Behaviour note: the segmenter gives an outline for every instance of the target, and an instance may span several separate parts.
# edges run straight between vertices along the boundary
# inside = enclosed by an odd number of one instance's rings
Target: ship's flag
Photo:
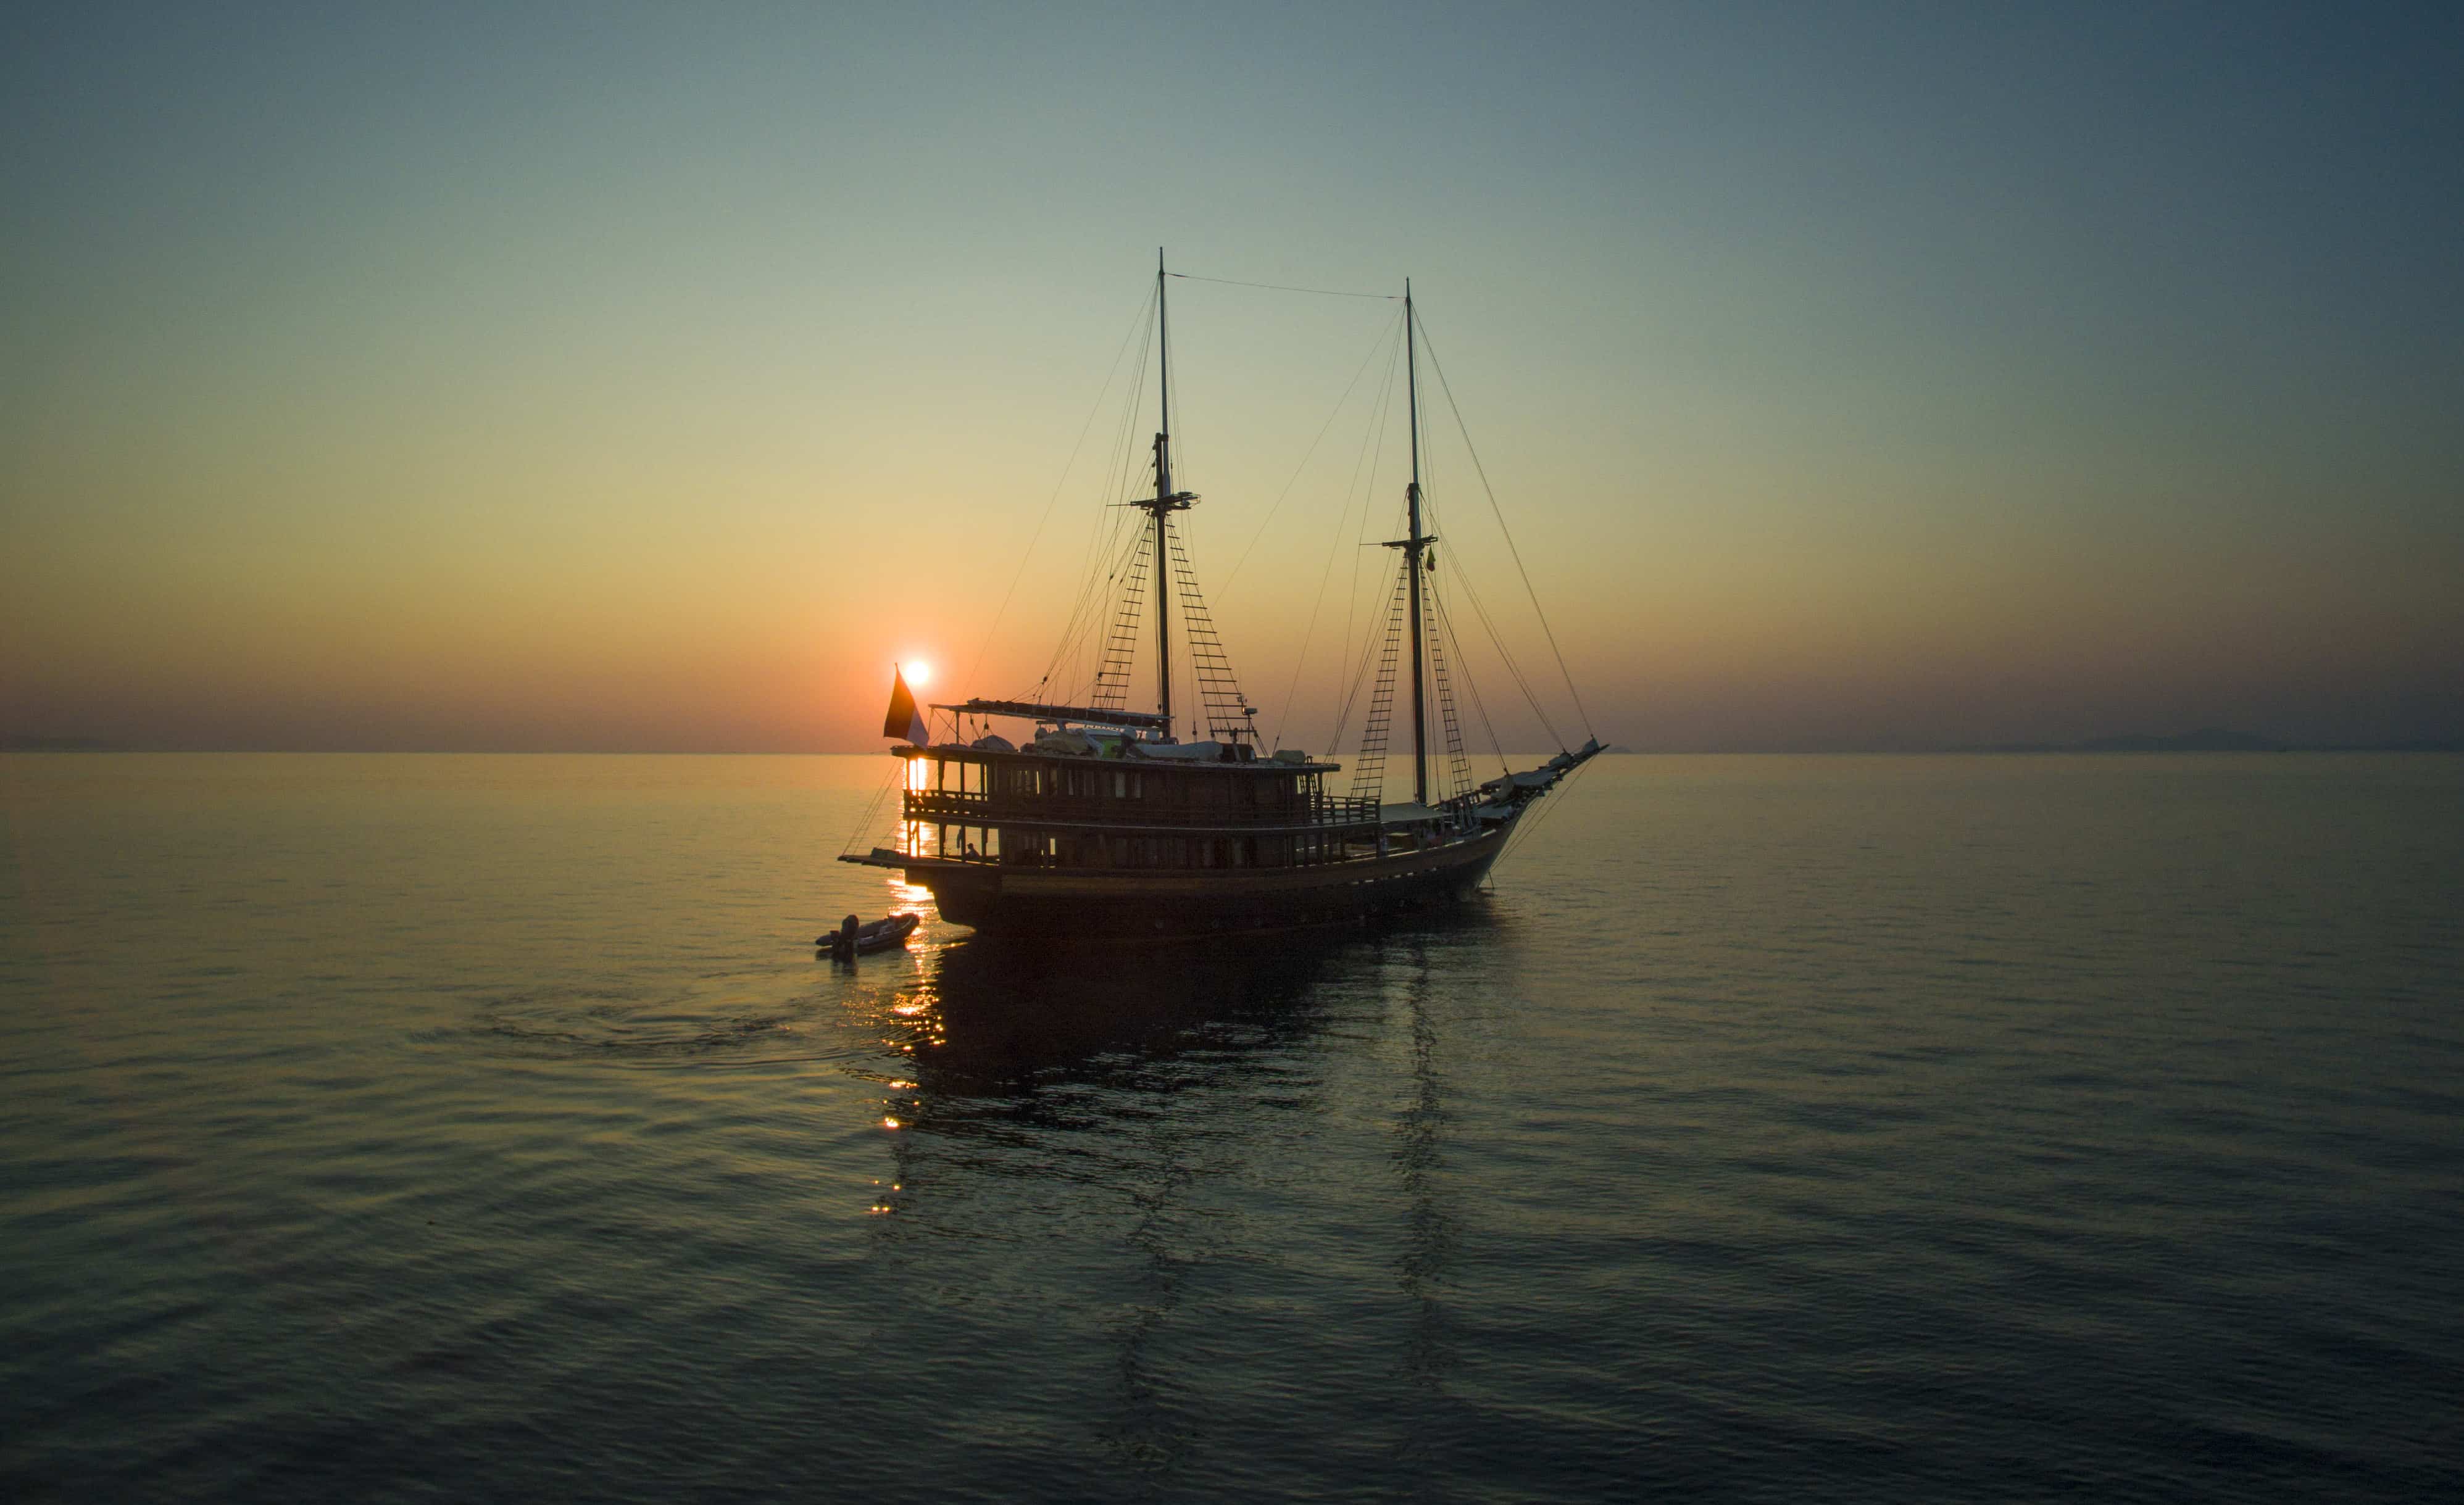
[[[900,669],[894,668],[894,686],[885,720],[884,736],[903,739],[917,747],[929,746],[929,729],[920,709]]]

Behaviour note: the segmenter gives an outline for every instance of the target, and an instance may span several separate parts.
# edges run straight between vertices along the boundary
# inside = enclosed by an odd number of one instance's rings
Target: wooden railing
[[[942,790],[906,791],[903,808],[904,819],[996,826],[1012,823],[1174,828],[1316,828],[1374,825],[1379,820],[1377,802],[1365,797],[1329,796],[1290,805],[1165,805],[1152,800],[1099,796],[996,796]]]

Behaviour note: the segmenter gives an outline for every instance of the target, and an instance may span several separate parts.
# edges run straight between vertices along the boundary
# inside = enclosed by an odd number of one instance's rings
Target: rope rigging
[[[1441,803],[1461,798],[1471,793],[1472,785],[1468,759],[1463,738],[1463,731],[1453,698],[1443,635],[1438,631],[1438,618],[1434,578],[1426,578],[1422,595],[1423,626],[1437,690],[1437,700],[1447,762],[1447,780]]]
[[[1021,581],[1082,450],[1131,343],[1151,315],[1144,307],[1124,336],[1060,474],[1023,551],[963,683],[973,683]]]
[[[1501,774],[1510,773],[1500,740],[1475,683],[1467,674],[1464,683],[1500,767]],[[1458,657],[1462,655],[1461,639],[1441,599],[1437,606],[1440,628],[1455,646]]]
[[[1345,535],[1354,534],[1338,664],[1351,665],[1327,747],[1336,752],[1366,698],[1368,712],[1354,787],[1379,783],[1404,650],[1397,612],[1417,560],[1407,559],[1384,603],[1354,636],[1363,600],[1359,548],[1367,545],[1399,379],[1396,361],[1407,332],[1418,336],[1582,729],[1593,731],[1588,713],[1423,319],[1399,296],[1160,271],[1119,346],[975,656],[979,670],[1006,617],[1070,476],[1078,472],[1107,399],[1126,367],[1129,378],[1102,463],[1101,507],[1090,525],[1080,576],[1054,649],[1026,699],[1043,700],[1059,685],[1073,703],[1126,709],[1139,638],[1155,635],[1147,603],[1178,605],[1171,657],[1196,691],[1193,721],[1214,735],[1256,736],[1255,711],[1241,693],[1190,565],[1184,534],[1155,515],[1132,519],[1142,505],[1141,480],[1162,484],[1155,458],[1140,455],[1140,396],[1160,363],[1168,410],[1156,416],[1170,440],[1175,487],[1186,486],[1192,470],[1177,389],[1178,356],[1157,338],[1164,278],[1278,292],[1406,303],[1400,316],[1386,319],[1242,549],[1218,594],[1227,598],[1345,413],[1362,393],[1367,371],[1384,356],[1387,368],[1363,412],[1363,436],[1342,496],[1278,717],[1278,746],[1285,740]],[[1455,688],[1457,682],[1503,768],[1502,741],[1472,672],[1460,626],[1436,590],[1433,555],[1422,577],[1426,597],[1418,629],[1438,691],[1422,736],[1433,763],[1441,757],[1449,797],[1470,791]],[[1498,662],[1550,740],[1568,745],[1458,552],[1448,580],[1457,582]],[[1438,532],[1434,456],[1423,452],[1420,498],[1430,537]],[[1168,530],[1161,556],[1154,534]]]
[[[1080,582],[1052,656],[1027,699],[1038,698],[1073,654],[1106,599],[1106,586],[1118,576],[1117,543],[1127,519],[1111,510],[1127,492],[1131,477],[1133,426],[1153,342],[1141,342],[1138,359],[1126,387],[1118,420],[1107,450],[1101,503],[1093,515],[1080,572]],[[1150,292],[1127,338],[1134,339],[1141,330],[1151,330],[1156,310],[1156,295]]]
[[[1353,796],[1381,799],[1383,768],[1392,717],[1392,704],[1399,660],[1403,622],[1407,620],[1408,572],[1398,572],[1386,621],[1387,626],[1350,788]],[[1348,720],[1349,700],[1343,717]],[[1360,681],[1354,680],[1354,694]]]
[[[1564,749],[1566,740],[1554,726],[1546,709],[1487,610],[1471,573],[1463,568],[1459,553],[1451,576],[1461,586],[1502,665],[1551,742]],[[1424,502],[1435,516],[1437,510],[1435,504],[1424,496]]]
[[[1391,294],[1317,289],[1203,276],[1182,273],[1168,273],[1169,276],[1184,280],[1192,280],[1265,290],[1394,301],[1401,301],[1398,295]]]
[[[1226,578],[1219,601],[1228,598],[1234,581],[1296,484],[1359,382],[1360,378],[1382,349],[1390,348],[1399,330],[1397,323],[1385,326],[1365,356],[1309,445]]]
[[[1343,495],[1343,504],[1337,514],[1335,528],[1330,544],[1300,646],[1295,656],[1292,673],[1276,723],[1279,730],[1278,746],[1282,740],[1281,730],[1290,727],[1289,714],[1314,636],[1314,628],[1322,613],[1327,587],[1331,583],[1332,565],[1339,556],[1342,539],[1356,495],[1364,513],[1362,527],[1365,534],[1367,509],[1372,499],[1370,491],[1362,491],[1359,485],[1361,468],[1370,450],[1371,443],[1365,426],[1361,454],[1355,458],[1353,469]],[[1381,387],[1375,411],[1381,411],[1391,390],[1392,365],[1389,361],[1386,382]],[[1389,327],[1381,342],[1381,347],[1390,351],[1400,327],[1398,321]],[[1341,656],[1348,660],[1351,601],[1347,597],[1345,641]],[[1353,554],[1354,568],[1353,583],[1356,588],[1358,554]],[[1326,745],[1331,749],[1339,743],[1339,722],[1336,736]],[[1375,360],[1380,347],[1373,347],[1369,360]],[[1354,372],[1354,385],[1360,373]],[[1330,425],[1334,415],[1330,415]],[[1379,427],[1382,432],[1382,419]]]
[[[877,828],[877,818],[886,799],[900,784],[906,772],[904,764],[894,762],[886,777],[851,831],[840,853],[842,857],[853,852],[858,844]]]
[[[1567,665],[1520,555],[1504,519],[1503,513],[1451,390],[1432,340],[1428,340],[1425,322],[1414,320],[1423,339],[1429,342],[1431,363],[1476,470],[1512,558],[1559,667],[1564,681],[1588,736],[1596,736]]]
[[[1377,420],[1374,430],[1365,432],[1361,455],[1355,459],[1353,485],[1358,486],[1363,465],[1367,465],[1367,485],[1360,490],[1361,515],[1351,557],[1353,562],[1347,589],[1345,626],[1338,665],[1353,661],[1352,635],[1353,620],[1358,606],[1360,562],[1372,515],[1377,464],[1387,419],[1391,412],[1392,372],[1391,366],[1376,407]],[[1338,709],[1326,745],[1331,752],[1339,748],[1361,685],[1365,682],[1372,638],[1363,634],[1361,659]],[[1340,549],[1350,511],[1349,492],[1345,510],[1337,516],[1337,525],[1330,552],[1329,571],[1336,550]]]
[[[1375,431],[1365,431],[1361,456],[1355,461],[1354,477],[1358,482],[1363,460],[1367,467],[1366,483],[1361,492],[1362,508],[1352,556],[1353,565],[1348,584],[1342,660],[1348,662],[1352,655],[1352,629],[1360,596],[1359,583],[1361,561],[1374,511],[1376,477],[1383,462],[1384,437],[1393,409],[1394,367],[1390,365],[1379,395]],[[1336,729],[1327,744],[1331,752],[1340,746],[1342,727],[1348,723],[1349,699],[1343,711],[1338,714]],[[1341,544],[1341,520],[1339,516],[1335,542]],[[1364,652],[1368,640],[1364,635]]]

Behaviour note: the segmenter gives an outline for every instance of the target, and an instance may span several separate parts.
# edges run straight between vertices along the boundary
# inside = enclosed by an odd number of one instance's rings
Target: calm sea
[[[889,766],[885,758],[50,755],[1,758],[0,1492],[14,1499],[2001,1499],[2458,1498],[2464,1483],[2464,757],[1601,758],[1460,918],[1386,934],[1046,958],[1001,953],[935,920],[908,952],[835,970],[810,943],[837,916],[913,904],[883,873],[833,863]]]

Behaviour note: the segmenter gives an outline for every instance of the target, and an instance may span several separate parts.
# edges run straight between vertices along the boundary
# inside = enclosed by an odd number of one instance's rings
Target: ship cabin
[[[902,813],[905,855],[922,861],[1067,869],[1242,869],[1304,867],[1378,853],[1381,812],[1373,800],[1329,794],[1324,780],[1341,767],[1290,750],[1263,756],[1247,741],[1166,743],[1139,713],[1084,710],[1068,717],[1047,714],[1073,708],[1021,707],[1041,721],[1034,738],[1020,749],[1000,736],[895,750],[905,763]],[[959,709],[975,714],[994,708],[994,703],[971,702]]]

